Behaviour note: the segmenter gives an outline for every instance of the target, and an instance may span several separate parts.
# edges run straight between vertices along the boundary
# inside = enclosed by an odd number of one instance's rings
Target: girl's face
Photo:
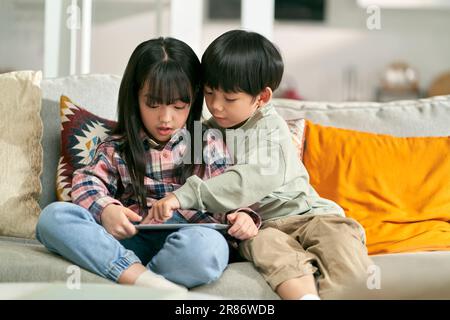
[[[215,90],[205,86],[204,89],[204,93],[205,101],[209,111],[215,119],[218,125],[224,128],[231,128],[241,123],[250,118],[259,106],[260,96],[254,97],[244,92],[228,93],[219,89]]]
[[[163,143],[169,141],[173,133],[178,129],[184,127],[188,117],[190,109],[190,105],[180,100],[176,100],[173,104],[167,105],[163,104],[147,105],[149,90],[148,84],[145,84],[143,88],[139,92],[139,103],[141,119],[145,127],[152,137],[158,141]]]

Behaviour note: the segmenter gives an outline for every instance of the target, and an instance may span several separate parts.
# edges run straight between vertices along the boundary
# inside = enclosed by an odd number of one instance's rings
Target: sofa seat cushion
[[[368,289],[363,292],[357,292],[350,290],[336,294],[332,299],[450,299],[450,279],[449,275],[450,265],[450,252],[445,251],[387,254],[371,256],[375,265],[368,270]],[[192,289],[197,292],[219,295],[232,299],[279,299],[278,295],[274,293],[261,276],[249,262],[231,263],[217,282]]]
[[[32,241],[23,239],[5,237],[0,237],[0,261],[2,261],[2,266],[0,269],[0,282],[66,282],[72,273],[67,273],[69,267],[74,265],[60,256],[50,252],[36,240]],[[278,297],[271,289],[260,274],[257,272],[249,262],[242,262],[229,265],[223,275],[217,282],[207,285],[195,288],[191,291],[234,299],[277,299]],[[80,277],[82,283],[110,283],[112,282],[85,270],[80,268],[81,272]]]
[[[67,268],[74,265],[73,264],[57,255],[51,253],[37,241],[28,241],[20,239],[2,237],[0,240],[0,259],[1,263],[0,274],[0,282],[42,282],[67,281],[74,272]],[[80,268],[81,272],[80,275],[81,283],[112,283],[110,281]]]
[[[30,282],[22,283],[0,283],[0,300],[97,300],[117,300],[121,301],[126,300],[222,300],[222,297],[192,292],[177,292],[166,290],[156,290],[152,288],[135,286],[124,285],[120,286],[113,283],[106,284],[104,283],[84,283],[76,288],[68,286],[65,282],[54,282],[50,283],[44,282]],[[158,306],[153,301],[152,306]],[[147,302],[146,306],[151,308]]]
[[[450,251],[434,251],[430,252],[403,253],[385,254],[372,256],[375,267],[369,271],[368,277],[379,276],[379,290],[372,284],[377,284],[374,278],[368,278],[368,282],[370,282],[373,289],[362,295],[360,299],[450,299]],[[352,297],[358,299],[357,295]]]
[[[231,299],[259,299],[263,300],[272,299],[280,299],[278,295],[274,292],[264,279],[260,273],[259,274],[250,262],[237,262],[229,264],[222,276],[218,281],[192,289],[193,291],[208,294],[216,295]]]
[[[450,299],[450,252],[446,251],[387,254],[372,256],[375,268],[368,270],[368,284],[373,289],[362,292],[344,292],[334,298],[339,299]],[[47,251],[43,246],[36,241],[15,240],[11,238],[0,237],[0,260],[2,264],[0,271],[0,282],[66,282],[70,274],[66,272],[72,264],[60,257]],[[279,299],[262,277],[249,262],[237,262],[229,265],[220,279],[213,283],[191,289],[195,292],[220,296],[230,299]],[[85,270],[81,269],[81,283],[110,283],[112,282]]]

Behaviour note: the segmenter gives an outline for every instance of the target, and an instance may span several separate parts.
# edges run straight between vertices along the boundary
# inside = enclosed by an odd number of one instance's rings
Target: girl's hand
[[[168,194],[167,196],[160,200],[152,204],[152,208],[150,209],[148,214],[146,218],[140,224],[149,224],[152,220],[157,223],[162,223],[166,221],[172,217],[173,211],[180,208],[180,204],[176,196],[172,194]]]
[[[119,205],[111,204],[105,207],[101,215],[101,220],[102,224],[107,231],[109,233],[118,240],[129,238],[133,236],[138,232],[134,225],[129,221],[141,221],[142,217],[137,214],[133,211],[125,207]]]
[[[254,237],[258,233],[258,229],[253,220],[246,212],[238,211],[227,215],[227,219],[233,226],[228,230],[228,234],[240,240],[245,240]]]

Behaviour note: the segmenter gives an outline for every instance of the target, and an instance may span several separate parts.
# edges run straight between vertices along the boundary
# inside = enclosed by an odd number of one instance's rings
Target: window
[[[325,17],[325,4],[326,0],[275,0],[275,19],[285,21],[323,21]],[[240,19],[241,13],[241,0],[208,0],[208,18],[212,20],[221,19],[227,19],[229,20]]]

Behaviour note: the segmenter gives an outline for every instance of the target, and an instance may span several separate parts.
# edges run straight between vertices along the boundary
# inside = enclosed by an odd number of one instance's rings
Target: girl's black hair
[[[138,45],[132,54],[127,65],[120,85],[118,101],[118,122],[113,133],[121,136],[122,143],[120,152],[124,157],[130,174],[133,187],[141,213],[145,213],[147,209],[147,192],[144,183],[146,161],[144,144],[140,136],[140,130],[146,130],[140,116],[139,99],[139,92],[145,84],[149,83],[148,105],[163,104],[172,104],[177,98],[190,105],[190,110],[186,125],[190,137],[194,137],[194,121],[199,121],[202,113],[203,95],[201,88],[200,61],[192,49],[185,43],[177,39],[160,37],[146,41]],[[183,181],[193,173],[193,160],[190,164],[184,164],[181,170],[182,176]],[[190,148],[192,160],[194,148]]]
[[[284,69],[283,61],[280,53],[273,43],[263,36],[257,33],[240,30],[233,30],[225,33],[214,40],[207,48],[202,57],[202,77],[205,85],[213,89],[221,89],[226,92],[244,92],[256,97],[264,88],[269,87],[274,91],[277,89],[281,81]]]

